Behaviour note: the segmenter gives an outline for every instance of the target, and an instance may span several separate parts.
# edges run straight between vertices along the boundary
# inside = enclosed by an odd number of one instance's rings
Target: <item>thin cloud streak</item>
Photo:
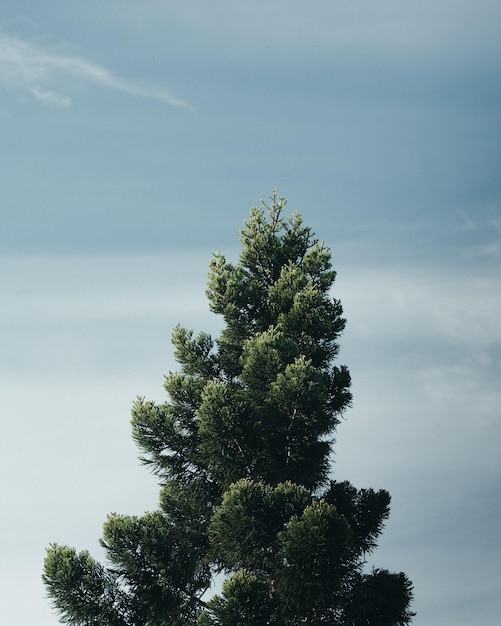
[[[120,92],[131,96],[159,101],[170,106],[193,110],[193,106],[181,99],[176,98],[161,90],[140,87],[115,75],[107,69],[79,57],[46,50],[39,46],[15,36],[0,33],[0,89],[17,94],[22,98],[31,98],[42,104],[67,108],[72,105],[72,97],[67,93],[71,88],[72,82],[77,81],[97,85],[109,90]]]

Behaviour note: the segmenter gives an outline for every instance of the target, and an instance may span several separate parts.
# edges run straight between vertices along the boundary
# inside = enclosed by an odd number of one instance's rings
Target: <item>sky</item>
[[[254,0],[96,2],[3,0],[0,12],[0,458],[2,515],[0,539],[0,618],[3,626],[55,626],[59,622],[47,599],[40,579],[45,549],[52,541],[88,550],[100,559],[101,526],[109,512],[140,514],[157,506],[157,482],[140,463],[130,435],[130,408],[137,395],[163,402],[163,375],[176,368],[169,337],[175,324],[218,334],[222,322],[210,312],[204,293],[209,261],[216,249],[237,260],[240,228],[250,209],[277,189],[332,251],[337,278],[333,295],[342,299],[347,322],[338,357],[352,373],[354,402],[337,431],[332,477],[363,487],[390,490],[393,510],[373,559],[375,566],[406,572],[415,585],[415,626],[497,626],[501,607],[501,463],[499,459],[501,387],[501,4],[495,0],[339,1]]]

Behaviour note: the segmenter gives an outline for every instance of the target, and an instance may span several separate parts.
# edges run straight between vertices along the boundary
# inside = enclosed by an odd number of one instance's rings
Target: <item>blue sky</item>
[[[501,211],[501,5],[493,0],[418,2],[263,1],[165,2],[29,2],[4,0],[0,17],[0,342],[0,405],[3,435],[0,441],[3,510],[0,549],[1,622],[9,626],[53,626],[59,622],[44,597],[40,576],[45,547],[53,540],[100,554],[97,540],[108,512],[139,513],[157,506],[156,481],[139,465],[129,429],[130,406],[137,394],[162,401],[162,376],[175,366],[169,340],[175,323],[217,333],[221,322],[209,313],[204,293],[208,263],[214,250],[237,256],[239,230],[251,207],[277,188],[331,248],[338,275],[335,295],[342,299],[348,323],[341,345],[340,360],[351,368],[355,405],[338,429],[334,473],[360,487],[387,488],[393,496],[392,513],[375,556],[376,565],[407,573],[415,583],[415,626],[495,626],[499,620],[500,534]]]

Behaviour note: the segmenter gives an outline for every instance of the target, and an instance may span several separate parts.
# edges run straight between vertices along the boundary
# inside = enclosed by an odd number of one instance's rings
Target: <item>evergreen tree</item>
[[[78,626],[289,626],[299,625],[402,626],[411,623],[412,586],[405,575],[382,570],[364,571],[365,556],[373,551],[389,512],[390,496],[385,490],[357,489],[349,483],[329,479],[329,462],[335,428],[351,401],[349,369],[334,364],[338,351],[338,338],[345,325],[340,302],[330,296],[335,277],[329,249],[316,240],[297,212],[287,219],[284,214],[286,201],[274,192],[269,206],[254,208],[241,233],[242,252],[236,265],[217,252],[210,265],[207,294],[212,311],[224,317],[225,326],[218,340],[177,326],[172,336],[180,371],[165,377],[168,402],[159,405],[139,398],[132,410],[133,436],[143,454],[142,460],[156,473],[161,483],[160,510],[138,517],[109,515],[101,542],[109,562],[105,568],[88,554],[54,544],[47,551],[43,579],[52,602],[66,624]],[[206,600],[214,574],[227,576],[220,593]]]

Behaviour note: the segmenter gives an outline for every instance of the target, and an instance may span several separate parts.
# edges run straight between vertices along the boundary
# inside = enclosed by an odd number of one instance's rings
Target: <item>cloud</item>
[[[69,94],[76,84],[90,84],[131,96],[159,101],[171,106],[189,109],[194,108],[183,100],[174,97],[162,90],[142,87],[117,76],[109,70],[77,56],[62,53],[41,45],[26,41],[16,36],[0,33],[0,89],[16,94],[21,99],[32,99],[42,104],[66,108],[72,105],[72,98]]]
[[[123,28],[144,29],[146,23],[149,32],[169,30],[176,38],[175,22],[178,30],[196,33],[194,46],[200,46],[211,55],[223,55],[227,60],[227,50],[231,48],[231,58],[268,60],[277,59],[294,63],[320,54],[324,63],[327,58],[334,60],[348,48],[352,59],[357,55],[363,58],[383,57],[385,62],[400,63],[407,59],[426,58],[436,64],[437,53],[450,59],[456,66],[459,54],[468,64],[479,58],[495,59],[499,51],[499,3],[494,0],[479,0],[475,3],[458,0],[425,0],[415,3],[390,0],[349,2],[315,1],[315,10],[307,3],[278,0],[271,2],[260,0],[251,3],[220,0],[208,3],[204,0],[167,3],[163,0],[147,0],[149,9],[145,11],[143,3],[119,3],[110,0],[101,7],[99,18],[115,26],[118,20]],[[326,57],[327,50],[333,57]]]
[[[72,103],[71,98],[56,93],[50,90],[42,88],[38,86],[33,86],[30,90],[31,95],[37,100],[43,104],[53,105],[58,106],[65,108],[69,107]]]
[[[464,251],[466,258],[485,258],[496,264],[501,258],[501,207],[498,202],[487,208],[489,215],[482,217],[476,217],[473,219],[466,216],[462,231],[471,235],[471,239],[468,246]]]

